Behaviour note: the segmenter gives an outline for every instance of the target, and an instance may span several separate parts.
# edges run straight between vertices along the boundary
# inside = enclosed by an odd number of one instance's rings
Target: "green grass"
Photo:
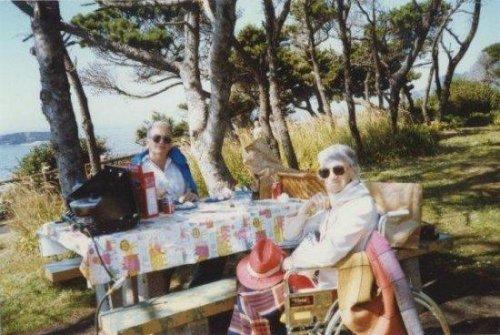
[[[368,180],[414,182],[422,183],[424,187],[423,219],[436,225],[439,230],[451,233],[456,237],[456,244],[442,258],[435,257],[431,268],[423,271],[440,272],[445,265],[450,271],[475,272],[494,272],[500,265],[498,250],[500,234],[500,209],[495,200],[499,199],[500,181],[498,166],[500,159],[500,125],[493,125],[488,127],[459,129],[442,133],[439,149],[433,155],[419,158],[394,156],[390,159],[378,158],[378,163],[365,167],[363,177]],[[11,240],[6,240],[4,235],[0,235],[0,274],[1,313],[3,334],[29,333],[44,328],[65,323],[92,310],[94,304],[92,291],[86,289],[82,280],[59,286],[52,285],[44,279],[41,270],[43,261],[33,247],[33,232],[36,227],[59,211],[59,204],[49,196],[32,195],[30,205],[24,204],[24,208],[38,208],[38,211],[22,211],[23,197],[19,197],[17,205],[18,224],[17,237],[10,235]],[[337,136],[333,131],[315,136],[316,141],[307,142],[297,133],[291,133],[295,145],[309,145],[308,149],[301,146],[298,151],[301,168],[315,168],[315,154]],[[248,172],[241,168],[241,161],[236,154],[228,158],[228,152],[224,153],[231,170],[239,173],[236,178],[247,180]],[[239,144],[225,143],[232,153],[240,152]],[[18,239],[22,235],[27,236],[28,242]],[[22,224],[23,221],[33,221],[30,225]],[[29,190],[24,190],[25,196],[31,194]],[[51,201],[51,207],[42,200]],[[199,171],[193,166],[195,174]],[[378,144],[373,142],[372,147]]]
[[[40,257],[37,247],[36,231],[40,225],[58,217],[63,209],[60,196],[51,185],[37,185],[30,183],[14,185],[2,196],[8,207],[8,215],[10,219],[7,223],[12,233],[0,235],[0,314],[3,334],[30,333],[37,330],[55,325],[61,325],[71,320],[87,314],[93,310],[93,291],[87,290],[84,280],[76,280],[64,286],[53,285],[44,278],[42,269],[44,260]]]
[[[62,286],[53,285],[44,278],[42,268],[43,260],[35,254],[29,254],[20,253],[13,248],[8,248],[0,251],[0,287],[2,334],[6,335],[11,334],[29,333],[52,326],[64,324],[93,311],[94,299],[92,291],[87,289],[84,280],[76,280]]]
[[[370,169],[363,174],[364,179],[383,181],[418,182],[424,186],[423,220],[435,224],[439,230],[452,234],[456,239],[454,246],[448,253],[448,257],[451,261],[450,267],[455,270],[472,271],[497,272],[500,265],[500,255],[498,247],[500,243],[500,208],[498,204],[500,197],[500,125],[478,128],[463,128],[455,132],[445,132],[441,141],[440,153],[432,157],[413,158]]]

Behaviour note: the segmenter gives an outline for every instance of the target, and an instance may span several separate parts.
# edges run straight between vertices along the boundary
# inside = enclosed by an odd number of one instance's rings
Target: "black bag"
[[[79,186],[68,196],[67,201],[68,207],[75,216],[79,218],[84,217],[88,219],[83,223],[79,222],[79,228],[93,235],[98,235],[107,234],[130,229],[136,226],[139,220],[138,206],[135,200],[129,171],[127,169],[110,166],[105,166],[102,170]]]

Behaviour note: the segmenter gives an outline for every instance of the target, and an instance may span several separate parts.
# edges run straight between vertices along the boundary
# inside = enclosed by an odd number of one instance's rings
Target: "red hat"
[[[283,280],[284,275],[281,266],[285,254],[271,239],[263,238],[258,240],[252,249],[250,254],[244,258],[238,263],[236,271],[237,277],[240,283],[246,287],[253,290],[261,290],[269,288],[277,284]]]

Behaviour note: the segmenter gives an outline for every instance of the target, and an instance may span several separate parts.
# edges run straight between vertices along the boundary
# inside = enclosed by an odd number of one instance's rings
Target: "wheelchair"
[[[296,292],[292,292],[288,283],[288,277],[292,274],[304,271],[316,271],[322,268],[303,268],[301,269],[293,269],[286,274],[285,279],[285,305],[283,319],[287,330],[287,334],[294,335],[304,335],[308,334],[327,335],[352,334],[343,326],[337,298],[336,290],[332,288],[312,288]],[[412,294],[421,316],[425,312],[429,312],[435,320],[439,326],[437,330],[433,328],[432,334],[436,334],[451,335],[450,328],[443,313],[436,302],[422,291],[412,288]],[[378,230],[383,236],[385,231],[385,224],[390,217],[404,216],[408,214],[407,210],[388,212],[380,217],[378,225]]]

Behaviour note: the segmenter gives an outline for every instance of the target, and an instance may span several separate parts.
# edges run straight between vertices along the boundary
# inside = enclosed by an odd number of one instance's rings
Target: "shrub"
[[[485,114],[489,114],[494,110],[500,108],[500,91],[487,84],[479,82],[462,79],[457,79],[452,82],[450,89],[450,107],[448,111],[448,114],[461,116],[465,118],[471,117],[473,113]]]
[[[493,123],[493,115],[490,113],[486,114],[478,113],[472,113],[465,121],[464,125],[473,127],[476,126],[485,126],[490,124]]]
[[[50,170],[55,170],[57,166],[54,149],[50,143],[43,143],[32,148],[20,161],[16,170],[16,174],[23,176],[34,176],[41,173],[44,165],[48,166]],[[89,163],[89,156],[85,140],[80,139],[80,146],[84,164]],[[97,139],[98,155],[108,152],[108,149],[103,139]]]
[[[182,121],[177,123],[170,117],[163,113],[153,112],[150,120],[145,120],[140,128],[136,129],[136,143],[143,145],[147,135],[147,131],[151,124],[157,121],[162,121],[168,123],[172,131],[172,136],[177,139],[188,136],[189,132],[188,125],[186,121]]]
[[[449,123],[452,127],[469,126],[482,126],[492,123],[494,119],[492,113],[500,108],[500,91],[496,88],[485,83],[463,79],[455,79],[452,83],[450,89],[449,109],[443,117],[443,121]],[[437,95],[433,94],[430,100],[430,111],[431,115],[435,115],[438,107]]]

